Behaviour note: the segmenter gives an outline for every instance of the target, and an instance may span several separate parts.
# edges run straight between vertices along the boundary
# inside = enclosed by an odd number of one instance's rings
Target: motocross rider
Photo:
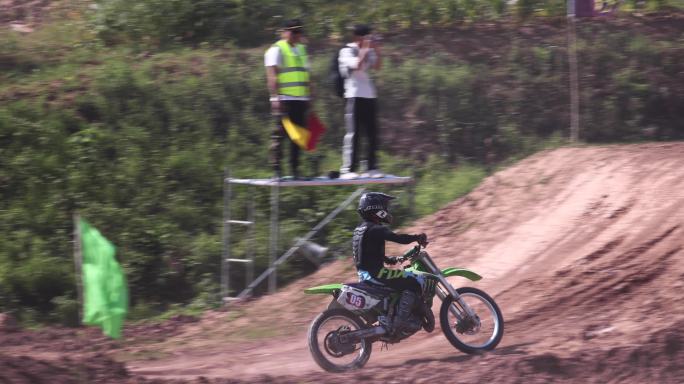
[[[429,333],[434,325],[434,318],[431,308],[423,300],[421,282],[418,276],[408,271],[389,269],[384,267],[384,263],[393,265],[398,263],[397,257],[385,257],[385,241],[390,241],[402,244],[417,242],[423,246],[428,245],[427,236],[423,233],[415,235],[395,233],[383,224],[390,224],[393,216],[388,212],[389,201],[396,197],[377,192],[369,192],[362,195],[359,201],[358,212],[364,221],[354,230],[352,245],[355,264],[360,281],[384,285],[401,292],[397,313],[394,322],[388,327],[390,332],[405,330],[415,327],[410,320],[412,310],[417,304],[421,304],[424,316],[428,319],[432,318],[432,328],[428,325],[429,321],[423,320],[423,326]],[[415,330],[420,329],[420,324]]]

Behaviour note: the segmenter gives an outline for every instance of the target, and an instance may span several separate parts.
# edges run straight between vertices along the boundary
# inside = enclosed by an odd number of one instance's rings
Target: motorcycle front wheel
[[[502,313],[492,298],[484,292],[478,289],[470,287],[456,289],[459,296],[474,313],[473,317],[467,316],[457,301],[450,295],[443,300],[440,311],[440,325],[446,337],[454,347],[465,353],[475,354],[494,349],[502,339],[504,330],[504,323]],[[456,313],[463,314],[461,319],[457,318]]]
[[[324,311],[316,317],[309,328],[308,337],[308,345],[313,358],[320,367],[329,372],[343,372],[362,368],[369,360],[372,349],[372,342],[364,340],[354,344],[342,342],[338,336],[366,328],[365,324],[361,318],[346,309],[340,308],[333,308]]]

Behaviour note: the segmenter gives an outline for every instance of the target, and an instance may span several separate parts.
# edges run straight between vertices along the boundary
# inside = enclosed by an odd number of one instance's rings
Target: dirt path
[[[427,382],[433,380],[453,382],[490,381],[500,383],[592,382],[597,383],[639,382],[683,383],[684,371],[684,218],[684,143],[563,148],[538,154],[488,178],[474,192],[416,223],[410,231],[426,231],[433,240],[428,250],[439,265],[469,267],[486,277],[481,282],[469,283],[494,295],[506,318],[506,335],[497,350],[484,356],[468,356],[453,349],[437,328],[432,334],[421,333],[382,352],[378,344],[366,368],[359,372],[340,375],[324,374],[313,362],[306,347],[305,336],[309,321],[330,301],[327,297],[307,297],[301,293],[303,288],[321,283],[355,279],[349,260],[334,262],[303,281],[296,282],[276,294],[221,312],[208,313],[198,322],[185,324],[163,339],[140,342],[140,332],[105,354],[111,358],[125,363],[134,380],[191,381],[202,375],[208,382],[315,382],[338,383],[362,380],[397,382]],[[12,349],[29,354],[33,344],[29,343]],[[454,285],[466,284],[464,280],[453,279]]]
[[[536,155],[492,176],[470,194],[415,224],[415,229],[429,233],[434,241],[428,250],[440,265],[467,266],[487,277],[474,285],[494,295],[506,316],[506,335],[497,352],[487,357],[472,358],[455,351],[437,329],[432,335],[420,334],[385,351],[375,350],[366,371],[438,366],[442,369],[459,370],[462,366],[453,362],[467,362],[468,371],[484,373],[489,365],[505,364],[551,354],[552,358],[579,361],[587,354],[601,355],[614,348],[637,348],[654,342],[653,338],[677,329],[676,325],[684,319],[684,311],[681,307],[684,260],[684,143],[558,149]],[[320,369],[312,362],[305,344],[305,334],[308,322],[325,305],[326,297],[307,303],[300,291],[304,286],[344,279],[353,281],[353,272],[345,262],[337,262],[320,271],[305,282],[297,282],[276,295],[258,300],[244,309],[243,318],[235,321],[233,332],[249,327],[265,330],[287,324],[286,334],[259,337],[241,342],[239,335],[228,331],[226,342],[202,334],[203,330],[190,330],[168,342],[174,356],[154,361],[132,361],[127,366],[135,373],[152,377],[190,378],[197,376],[252,379],[261,375],[293,375],[299,380],[320,375]],[[232,326],[221,323],[220,318],[208,320],[214,331]],[[192,339],[193,347],[176,348],[173,343]],[[484,367],[471,366],[473,359]]]

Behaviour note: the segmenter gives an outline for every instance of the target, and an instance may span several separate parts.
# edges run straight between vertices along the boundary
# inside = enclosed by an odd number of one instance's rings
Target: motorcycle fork
[[[440,270],[426,253],[422,252],[420,258],[423,263],[432,274],[435,275],[441,284],[436,286],[436,294],[443,302],[447,296],[450,295],[454,298],[454,305],[449,305],[449,310],[457,319],[460,323],[465,317],[473,318],[475,314],[473,311],[465,302],[442,274]]]
[[[458,305],[460,306],[452,305],[449,306],[449,311],[456,317],[459,322],[463,320],[464,315],[463,317],[462,313],[473,313],[467,306],[455,291],[454,299],[454,303],[460,304]],[[440,286],[437,286],[436,291],[437,295],[443,302],[450,293],[444,291]]]

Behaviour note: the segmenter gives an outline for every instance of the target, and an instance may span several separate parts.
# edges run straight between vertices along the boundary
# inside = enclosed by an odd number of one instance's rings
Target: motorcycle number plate
[[[337,300],[344,308],[355,311],[367,310],[379,303],[380,299],[374,297],[361,290],[346,286],[343,286],[342,291]]]
[[[350,305],[359,309],[363,309],[365,306],[365,297],[360,295],[357,295],[351,292],[346,292],[346,303]]]

